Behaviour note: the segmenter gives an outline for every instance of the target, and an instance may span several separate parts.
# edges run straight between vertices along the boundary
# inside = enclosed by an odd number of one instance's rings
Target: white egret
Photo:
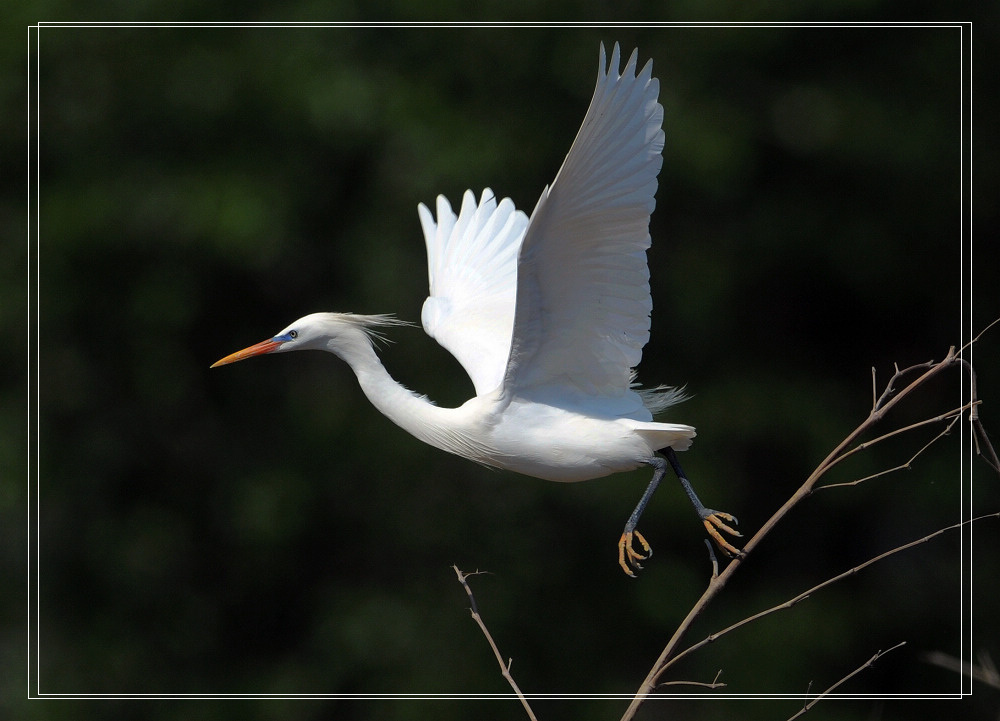
[[[663,386],[648,390],[638,389],[634,372],[649,337],[651,302],[646,252],[650,245],[649,224],[664,146],[663,112],[650,60],[637,74],[637,51],[633,51],[622,73],[617,42],[608,65],[602,43],[596,89],[581,127],[553,183],[543,191],[530,219],[507,198],[500,201],[486,188],[477,203],[471,190],[465,193],[457,217],[445,197],[437,197],[436,217],[421,203],[417,210],[427,246],[430,293],[422,308],[422,328],[456,357],[473,381],[476,396],[457,408],[441,408],[393,380],[379,360],[372,345],[382,327],[401,323],[390,316],[317,313],[299,319],[271,338],[221,359],[213,367],[266,353],[313,349],[329,351],[349,363],[369,401],[397,425],[428,444],[479,463],[554,481],[584,481],[648,465],[655,469],[652,480],[628,521],[618,543],[620,565],[630,577],[652,550],[635,525],[670,463],[711,536],[726,554],[741,554],[719,532],[741,535],[724,522],[736,523],[731,515],[708,509],[699,501],[677,462],[675,451],[688,449],[696,430],[687,424],[653,422],[653,414],[683,399],[681,390]]]

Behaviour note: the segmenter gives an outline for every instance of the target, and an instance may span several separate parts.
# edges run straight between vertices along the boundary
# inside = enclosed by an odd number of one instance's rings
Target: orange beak
[[[211,368],[236,362],[247,358],[272,352],[282,345],[282,341],[278,341],[270,339],[256,344],[236,352],[221,359],[210,366]]]

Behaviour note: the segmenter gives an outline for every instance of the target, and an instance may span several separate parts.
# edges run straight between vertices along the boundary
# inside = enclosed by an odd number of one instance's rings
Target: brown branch
[[[947,426],[932,439],[922,447],[905,463],[853,481],[818,485],[815,490],[858,485],[866,481],[901,470],[910,470],[914,461],[931,446],[940,439],[949,434],[952,428],[965,410],[974,405],[970,403],[960,408],[941,415],[897,430],[867,442],[860,444],[849,453],[869,447],[899,433],[905,432],[924,425],[940,422],[950,417],[951,419]],[[847,457],[847,453],[842,458]]]
[[[976,449],[976,453],[1000,476],[1000,459],[998,459],[997,454],[980,421],[976,419],[973,423],[973,428],[975,432],[974,438]],[[986,457],[983,457],[983,450],[980,445],[981,442],[986,452]]]
[[[974,344],[979,341],[981,337],[995,325],[1000,324],[1000,316],[991,322],[986,326],[973,338],[960,348],[959,352],[961,353]]]
[[[870,658],[863,664],[828,688],[803,706],[803,708],[789,718],[788,721],[792,721],[803,715],[808,711],[817,703],[847,681],[862,671],[873,666],[874,662],[894,650],[903,646],[907,642],[903,641],[884,651],[879,651]]]
[[[721,675],[722,671],[720,668],[712,682],[705,682],[685,681],[681,680],[664,682],[658,685],[660,686],[679,685],[703,687],[711,689],[722,688],[726,686],[726,684],[718,680]]]
[[[891,549],[820,583],[784,602],[741,620],[709,636],[678,653],[663,666],[661,673],[691,653],[744,626],[779,611],[789,609],[823,589],[855,574],[874,564],[900,552],[925,543],[949,531],[989,518],[1000,518],[1000,512],[975,517],[940,529],[923,537]]]
[[[502,675],[510,685],[520,701],[531,721],[538,721],[528,702],[510,673],[512,659],[508,659],[506,663],[488,629],[480,616],[474,596],[466,579],[471,575],[476,575],[483,572],[478,571],[467,574],[462,572],[456,565],[452,566],[459,581],[465,590],[470,601],[470,613],[487,640],[500,666]]]
[[[935,361],[929,361],[922,364],[914,365],[902,370],[899,369],[898,364],[894,364],[895,372],[887,384],[885,389],[879,398],[873,404],[872,411],[873,413],[883,407],[888,399],[895,393],[894,383],[909,373],[919,370],[924,370],[933,367]],[[873,381],[873,392],[875,383],[875,368],[872,369]]]
[[[896,370],[880,397],[876,398],[869,416],[841,441],[816,468],[805,481],[763,525],[745,545],[742,557],[734,558],[720,574],[713,573],[706,589],[679,625],[643,681],[622,717],[622,721],[628,721],[633,718],[638,708],[655,688],[659,677],[668,663],[676,654],[681,641],[697,618],[722,590],[730,578],[742,565],[756,547],[796,505],[811,494],[820,478],[847,454],[855,452],[850,448],[888,413],[917,389],[944,371],[956,365],[971,371],[971,366],[956,354],[955,348],[951,347],[945,357],[939,362],[930,362]],[[920,375],[898,391],[893,385],[903,377],[920,371]],[[970,415],[975,412],[978,399],[974,394],[969,401]],[[974,340],[962,347],[964,351]]]
[[[1000,459],[998,459],[997,453],[987,435],[978,414],[978,408],[974,408],[970,414],[970,418],[974,431],[973,437],[977,455],[983,457],[985,452],[984,460],[996,473],[1000,474]],[[1000,322],[1000,316],[985,327],[972,339],[960,348],[959,352],[960,356],[975,343],[989,330]],[[961,362],[967,367],[970,376],[971,392],[971,398],[979,398],[976,386],[976,374],[970,362],[962,358]]]

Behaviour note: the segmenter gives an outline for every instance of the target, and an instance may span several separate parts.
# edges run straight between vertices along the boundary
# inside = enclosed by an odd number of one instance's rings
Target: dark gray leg
[[[648,559],[652,554],[652,549],[641,534],[635,529],[644,510],[664,475],[669,462],[707,531],[722,551],[729,556],[743,557],[743,553],[731,544],[720,534],[720,530],[737,537],[742,535],[724,521],[737,524],[737,519],[730,514],[713,510],[704,506],[698,497],[680,465],[675,451],[669,447],[664,450],[665,459],[656,455],[648,462],[654,469],[653,477],[629,518],[619,542],[619,562],[626,574],[635,577],[632,569],[641,570],[640,561]],[[639,541],[644,553],[637,552],[632,548],[633,537]]]

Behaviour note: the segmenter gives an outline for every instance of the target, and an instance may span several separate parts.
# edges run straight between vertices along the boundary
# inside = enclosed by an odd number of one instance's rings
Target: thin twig
[[[712,682],[707,682],[685,681],[681,680],[662,682],[659,686],[681,685],[702,687],[712,689],[722,688],[726,686],[726,684],[718,680],[722,672],[720,668]]]
[[[867,441],[862,442],[842,454],[828,464],[826,471],[853,455],[869,448],[890,438],[924,426],[941,422],[950,418],[952,421],[941,435],[946,435],[957,418],[966,411],[976,407],[981,401],[976,400],[937,416],[902,427]],[[831,486],[818,486],[822,488]]]
[[[976,449],[977,455],[983,456],[983,448],[985,448],[986,455],[983,459],[996,473],[1000,474],[1000,459],[998,459],[997,454],[981,422],[977,420],[972,424],[975,431],[974,439],[976,442]],[[979,444],[982,443],[982,448]]]
[[[894,650],[903,646],[907,642],[903,641],[884,651],[879,651],[875,654],[863,664],[828,688],[817,696],[808,702],[796,713],[787,720],[793,721],[803,715],[808,711],[817,703],[832,692],[841,685],[862,671],[873,666],[874,662]]]
[[[979,416],[978,404],[970,410],[970,421],[974,431],[973,436],[976,452],[996,473],[1000,474],[1000,460],[994,447],[986,432]],[[978,398],[976,374],[974,369],[970,362],[959,356],[958,360],[967,370],[970,377],[970,396],[974,399]],[[988,329],[1000,322],[999,317],[985,328],[973,339],[961,348],[959,352],[961,354],[983,335]]]
[[[898,364],[894,364],[895,371],[882,394],[873,404],[872,413],[882,408],[888,400],[896,391],[894,384],[898,380],[910,373],[915,371],[928,369],[934,366],[934,360],[915,365],[902,370],[899,369]],[[873,384],[874,382],[874,367],[873,369]]]
[[[712,542],[706,538],[705,543],[707,547],[712,567],[712,579],[718,578],[719,572],[719,565]]]
[[[953,418],[944,429],[922,447],[911,457],[905,463],[853,481],[818,485],[814,490],[818,490],[848,486],[855,486],[869,480],[901,470],[910,470],[914,461],[932,445],[943,437],[949,434],[953,426],[961,417],[962,413],[970,404],[947,414],[900,429],[898,433],[931,423],[939,422],[949,417]],[[897,433],[892,432],[857,447],[868,447]]]
[[[978,334],[959,349],[960,354],[975,343],[979,341],[982,336],[995,325],[1000,324],[1000,317],[998,317],[983,328]]]
[[[479,614],[477,605],[470,587],[467,582],[468,576],[477,575],[482,572],[478,571],[467,574],[462,572],[456,565],[452,566],[459,581],[465,590],[470,601],[470,613],[487,640],[500,666],[502,675],[508,682],[517,696],[531,721],[538,721],[528,702],[510,673],[512,658],[505,662],[493,638]]]
[[[972,365],[966,360],[959,355],[957,361],[960,364],[966,369],[969,375],[970,387],[970,397],[974,398],[978,398],[976,373]],[[970,421],[974,422],[978,420],[978,408],[973,408],[970,414]]]
[[[986,463],[996,472],[1000,475],[1000,460],[994,447],[986,432],[979,416],[978,407],[973,407],[970,413],[970,421],[974,431],[973,438],[977,455],[981,456]],[[978,398],[976,374],[974,369],[970,362],[960,357],[959,360],[968,371],[970,378],[970,394],[973,399]],[[959,354],[963,353],[987,331],[993,326],[1000,322],[998,317],[959,350]]]
[[[921,538],[893,548],[818,584],[786,601],[741,620],[709,636],[678,653],[664,665],[660,673],[666,670],[686,656],[702,647],[739,628],[779,611],[789,609],[823,589],[857,573],[874,564],[900,552],[925,543],[949,531],[989,518],[1000,518],[1000,512],[975,517],[940,529]]]

